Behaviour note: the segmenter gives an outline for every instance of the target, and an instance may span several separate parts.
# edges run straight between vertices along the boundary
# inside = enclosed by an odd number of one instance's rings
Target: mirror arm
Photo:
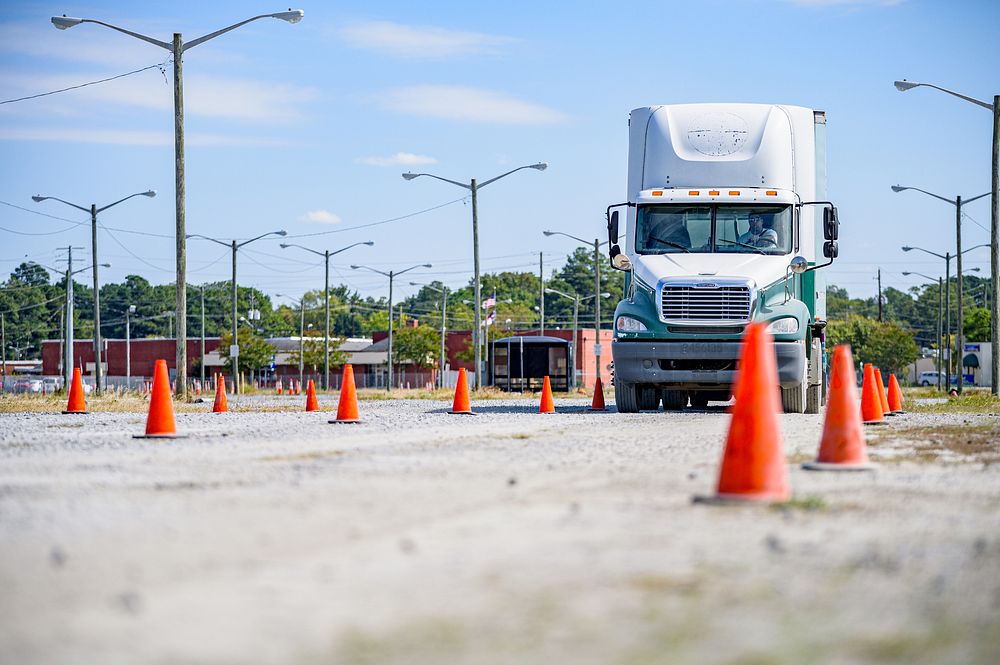
[[[817,265],[807,268],[803,273],[812,271],[829,266],[834,262],[834,258],[830,258],[830,260],[826,263]]]
[[[808,202],[801,202],[795,205],[799,207],[810,205],[824,205],[834,207],[834,203],[830,201],[810,201]]]

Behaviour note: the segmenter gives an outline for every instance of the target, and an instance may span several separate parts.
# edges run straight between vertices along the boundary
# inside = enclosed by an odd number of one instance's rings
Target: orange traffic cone
[[[824,429],[816,461],[801,465],[806,470],[842,470],[847,471],[868,470],[873,468],[868,459],[860,414],[856,406],[858,402],[856,378],[850,346],[845,344],[835,347],[832,360],[828,402],[824,424]]]
[[[276,389],[276,394],[280,396],[283,392],[283,388],[282,383],[280,378],[279,377],[276,381],[275,385]]]
[[[449,413],[454,414],[475,415],[471,408],[467,376],[465,368],[460,368],[452,409]]]
[[[228,410],[225,382],[225,378],[219,373],[216,377],[216,394],[212,412],[216,413],[227,412]]]
[[[81,372],[79,367],[74,367],[73,372],[73,377],[69,393],[66,410],[62,411],[63,414],[87,414],[82,383]]]
[[[356,423],[360,422],[359,415],[358,402],[355,385],[353,369],[352,364],[345,364],[343,370],[342,382],[336,420],[330,420],[329,423]]]
[[[298,397],[301,393],[301,382],[299,381],[294,381],[294,395]]]
[[[540,404],[539,413],[555,413],[554,403],[552,393],[550,379],[548,375],[546,375],[543,380],[543,387]]]
[[[861,404],[861,413],[863,424],[877,424],[884,423],[884,416],[876,385],[875,371],[873,367],[870,363],[865,363],[862,389]]]
[[[779,502],[788,500],[790,492],[778,416],[780,412],[776,362],[773,347],[773,339],[762,322],[748,326],[741,351],[739,363],[740,370],[735,391],[736,398],[721,464],[717,492],[714,497],[695,497],[695,501],[722,503],[737,501]]]
[[[319,410],[318,400],[315,391],[313,380],[309,379],[307,386],[306,412]]]
[[[891,412],[898,414],[903,413],[903,398],[900,386],[896,378],[895,374],[890,374],[888,394],[888,401]]]
[[[599,376],[596,379],[592,404],[590,410],[593,411],[605,411],[605,405],[602,382]]]
[[[874,370],[877,390],[881,407],[884,415],[895,415],[890,409],[883,380],[880,369],[876,367]]]
[[[134,438],[177,438],[171,391],[166,360],[156,360],[150,406],[147,419],[145,435],[134,435]]]

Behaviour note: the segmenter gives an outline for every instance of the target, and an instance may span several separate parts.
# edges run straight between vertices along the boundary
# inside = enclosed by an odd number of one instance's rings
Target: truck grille
[[[748,287],[738,286],[694,287],[690,285],[672,285],[666,284],[662,286],[661,299],[661,314],[664,321],[679,320],[736,322],[743,322],[749,320],[751,304],[751,293]]]

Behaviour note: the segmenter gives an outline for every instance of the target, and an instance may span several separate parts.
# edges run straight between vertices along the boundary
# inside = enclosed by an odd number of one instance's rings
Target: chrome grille
[[[661,290],[661,314],[664,321],[686,320],[701,321],[744,322],[749,319],[751,306],[751,290],[745,286],[731,286],[697,287],[689,285],[678,285],[664,284]]]

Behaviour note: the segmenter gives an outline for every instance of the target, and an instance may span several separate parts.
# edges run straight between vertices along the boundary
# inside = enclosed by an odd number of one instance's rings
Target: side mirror
[[[619,235],[619,212],[616,210],[611,213],[608,223],[609,244],[614,245],[618,243]]]
[[[823,253],[825,257],[831,260],[837,258],[839,254],[839,250],[837,242],[834,240],[830,240],[825,242],[823,248]]]
[[[799,274],[806,272],[808,265],[807,260],[801,256],[795,256],[790,262],[788,268],[792,273]]]
[[[824,208],[823,219],[823,228],[825,240],[831,241],[835,241],[839,239],[839,222],[837,208],[834,206]]]
[[[625,271],[631,270],[631,263],[627,255],[622,252],[619,246],[616,244],[609,249],[610,262],[612,267],[618,270]]]

